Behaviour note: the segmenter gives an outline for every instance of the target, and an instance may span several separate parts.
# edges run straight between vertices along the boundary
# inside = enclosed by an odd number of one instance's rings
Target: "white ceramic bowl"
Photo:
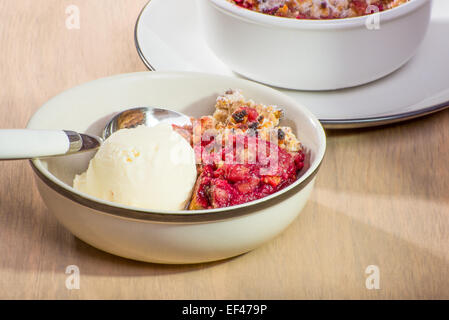
[[[53,98],[37,111],[28,124],[28,128],[41,129],[63,129],[99,134],[102,128],[115,112],[135,106],[160,106],[195,116],[213,113],[216,96],[230,88],[241,88],[246,96],[260,102],[283,106],[289,120],[283,123],[292,126],[308,150],[310,160],[295,183],[275,194],[257,201],[229,208],[197,211],[149,211],[100,200],[74,190],[71,186],[74,176],[85,170],[93,153],[34,160],[30,162],[36,174],[37,186],[44,201],[50,210],[64,226],[80,239],[104,251],[131,259],[159,263],[196,263],[222,259],[240,254],[255,248],[280,233],[295,219],[304,206],[313,188],[315,177],[325,151],[325,134],[319,122],[308,110],[276,90],[242,79],[193,73],[173,73],[148,72],[115,76],[94,81],[69,90]]]
[[[225,0],[199,0],[206,42],[215,54],[234,71],[246,77],[263,83],[288,89],[309,90],[330,90],[351,87],[367,83],[388,75],[402,66],[415,54],[425,35],[430,21],[431,0],[413,0],[390,10],[375,14],[379,19],[379,29],[372,29],[376,22],[373,15],[353,18],[325,20],[300,20],[266,15],[239,7]],[[366,27],[369,21],[370,28]]]

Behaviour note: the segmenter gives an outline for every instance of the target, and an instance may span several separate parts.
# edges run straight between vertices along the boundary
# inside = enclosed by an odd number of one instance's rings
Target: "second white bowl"
[[[354,18],[326,20],[299,20],[266,15],[239,7],[225,0],[199,0],[206,41],[215,54],[234,71],[248,78],[270,85],[289,89],[308,90],[330,90],[351,87],[367,83],[388,75],[402,66],[415,54],[425,35],[430,21],[431,0],[413,0],[396,8],[379,13],[379,28],[374,27],[377,23],[374,15]]]

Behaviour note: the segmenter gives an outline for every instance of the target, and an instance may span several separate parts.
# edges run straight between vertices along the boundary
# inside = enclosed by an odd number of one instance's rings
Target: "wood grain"
[[[406,299],[449,298],[449,110],[432,116],[402,124],[373,129],[328,132],[328,149],[312,198],[298,219],[279,237],[253,252],[221,262],[188,266],[168,266],[140,263],[106,254],[78,240],[62,227],[46,209],[34,185],[32,171],[26,161],[0,162],[0,298],[79,299],[133,298],[140,299],[260,299],[340,299],[401,298]],[[0,128],[23,128],[35,110],[47,100],[61,91],[86,81],[115,74],[146,70],[135,50],[133,38],[134,23],[146,0],[95,0],[42,0],[0,0]],[[65,8],[71,4],[78,5],[81,15],[80,30],[67,30]],[[81,268],[80,290],[67,290],[65,268],[73,264]],[[376,264],[380,270],[380,290],[367,290],[365,268]]]

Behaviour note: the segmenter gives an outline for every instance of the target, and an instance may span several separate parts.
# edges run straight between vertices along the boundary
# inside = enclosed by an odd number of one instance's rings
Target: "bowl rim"
[[[236,18],[242,19],[253,23],[283,28],[298,29],[313,29],[317,30],[326,29],[337,29],[359,27],[361,26],[366,27],[367,18],[373,15],[368,15],[348,18],[326,19],[297,19],[274,16],[261,13],[237,6],[237,5],[226,0],[200,0],[203,1],[210,2],[219,10]],[[411,0],[394,8],[374,14],[379,15],[383,22],[389,21],[401,17],[410,13],[419,8],[428,2],[431,4],[432,0]]]
[[[225,76],[194,72],[165,72],[147,71],[134,73],[122,74],[102,78],[87,82],[63,91],[45,103],[35,111],[27,124],[27,128],[34,125],[33,118],[40,112],[53,100],[64,94],[81,89],[97,83],[113,81],[125,78],[140,77],[144,76],[153,77],[163,76],[168,77],[194,77],[231,79],[238,82],[242,82],[251,87],[262,89],[282,98],[299,109],[315,129],[319,142],[314,161],[301,177],[292,184],[277,192],[266,197],[242,204],[224,208],[197,210],[193,211],[185,210],[151,210],[124,205],[100,199],[78,191],[71,186],[63,182],[46,169],[40,159],[33,159],[29,162],[37,178],[54,191],[66,198],[81,205],[102,213],[113,215],[122,218],[143,221],[167,223],[203,223],[229,219],[251,214],[280,202],[292,196],[306,187],[315,178],[325,154],[326,146],[326,136],[323,128],[319,121],[308,109],[282,93],[269,87],[252,81]]]

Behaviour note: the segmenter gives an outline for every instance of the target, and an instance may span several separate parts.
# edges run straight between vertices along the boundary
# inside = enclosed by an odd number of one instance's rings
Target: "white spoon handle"
[[[79,134],[71,131],[55,130],[41,130],[19,129],[2,129],[0,132],[0,160],[19,159],[27,159],[66,154],[69,153],[79,151],[82,146],[82,140]]]

